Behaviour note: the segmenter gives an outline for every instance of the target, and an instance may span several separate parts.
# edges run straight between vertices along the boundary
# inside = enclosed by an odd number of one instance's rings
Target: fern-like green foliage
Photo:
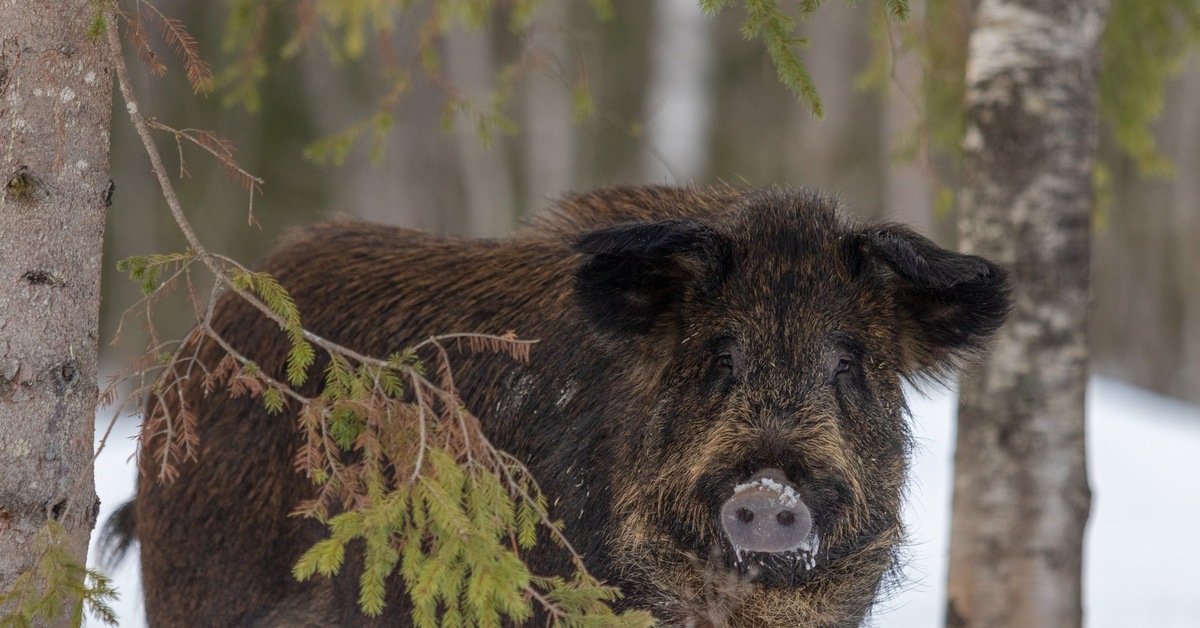
[[[107,27],[107,16],[108,4],[103,0],[92,0],[91,7],[93,14],[87,30],[87,36],[89,40],[96,41],[106,33]]]
[[[497,626],[529,620],[533,612],[529,591],[535,588],[556,606],[558,626],[648,626],[652,620],[644,613],[613,614],[606,603],[617,599],[617,591],[585,576],[572,581],[533,576],[517,552],[535,546],[539,516],[530,504],[515,501],[495,472],[454,459],[446,451],[434,448],[428,452],[428,468],[415,483],[383,492],[364,509],[338,514],[329,521],[331,537],[316,544],[298,560],[293,572],[298,579],[335,575],[343,567],[347,543],[360,538],[365,544],[365,563],[360,582],[360,605],[365,615],[378,616],[384,609],[386,581],[398,569],[413,603],[413,618],[416,626]],[[545,509],[545,498],[537,493],[538,507]],[[526,480],[525,491],[537,491],[532,482]]]
[[[132,280],[140,284],[143,294],[149,296],[159,287],[158,280],[164,271],[180,270],[192,262],[195,258],[194,252],[190,249],[184,253],[162,254],[156,254],[148,256],[134,256],[118,261],[117,266],[118,271],[129,274]]]
[[[97,620],[108,625],[117,626],[117,618],[110,604],[117,599],[117,593],[108,577],[97,571],[86,568],[77,562],[63,546],[64,531],[60,524],[49,520],[35,537],[37,560],[30,570],[19,575],[11,588],[0,597],[0,628],[26,628],[53,623],[65,608],[69,614],[68,621],[73,626],[81,625],[85,608]]]
[[[741,0],[746,12],[746,18],[742,26],[742,33],[748,39],[761,39],[776,70],[778,78],[808,109],[815,118],[822,118],[824,114],[823,105],[811,76],[799,57],[798,50],[809,45],[809,40],[794,35],[797,20],[809,19],[819,8],[823,0],[801,0],[794,16],[782,6],[780,0]],[[907,20],[910,12],[907,0],[886,0],[886,9],[891,18],[900,21]],[[736,0],[698,0],[704,13],[713,14],[730,5],[734,4]],[[854,0],[847,0],[847,4],[854,5]]]
[[[288,353],[286,362],[288,380],[294,386],[299,386],[306,381],[308,368],[314,363],[315,355],[313,347],[304,337],[304,332],[300,319],[300,315],[295,303],[286,289],[267,273],[237,270],[231,277],[234,286],[238,289],[256,294],[270,310],[283,319],[281,326],[287,335],[292,346]]]
[[[559,626],[648,626],[653,618],[639,611],[616,615],[608,605],[620,594],[581,571],[571,580],[536,576],[523,562],[520,554],[538,544],[540,528],[548,529],[546,498],[517,462],[479,441],[479,432],[464,427],[468,418],[454,397],[440,397],[404,386],[405,373],[425,373],[412,350],[390,356],[386,364],[352,366],[345,358],[333,354],[326,369],[324,391],[302,416],[310,444],[302,453],[314,482],[330,495],[352,492],[355,507],[328,518],[323,504],[313,504],[304,512],[328,523],[330,536],[311,547],[294,566],[293,575],[300,580],[337,575],[345,565],[347,544],[362,541],[363,562],[359,585],[359,607],[369,616],[379,616],[385,608],[388,578],[402,577],[413,607],[412,616],[416,626],[497,626],[521,623],[533,616],[537,602]],[[352,452],[359,462],[352,478],[340,461],[340,452]],[[335,459],[324,456],[328,445],[336,445]],[[406,392],[421,399],[415,403],[403,399]]]
[[[1152,125],[1161,113],[1164,87],[1168,79],[1177,73],[1188,50],[1200,44],[1200,0],[1113,0],[1102,43],[1103,63],[1100,78],[1100,112],[1111,126],[1117,145],[1133,159],[1142,175],[1165,176],[1172,173],[1171,162],[1158,151],[1152,132]]]

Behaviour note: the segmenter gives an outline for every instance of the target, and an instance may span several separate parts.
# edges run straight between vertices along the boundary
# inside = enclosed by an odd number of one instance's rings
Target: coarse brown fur
[[[566,198],[554,211],[507,240],[459,239],[347,222],[321,224],[296,233],[261,266],[289,289],[311,331],[364,353],[383,357],[434,334],[462,331],[504,333],[540,339],[530,363],[466,352],[454,356],[458,387],[496,445],[527,462],[592,573],[623,588],[623,606],[649,609],[667,625],[846,626],[859,624],[875,600],[903,536],[899,513],[910,445],[901,380],[948,371],[956,357],[978,349],[1008,312],[1004,271],[980,258],[951,253],[898,226],[854,224],[829,197],[797,191],[646,187],[609,189]],[[199,461],[184,464],[173,484],[153,480],[156,461],[142,458],[138,495],[123,523],[140,540],[147,612],[152,625],[407,625],[408,604],[399,577],[394,577],[384,617],[373,621],[359,614],[352,559],[341,577],[298,584],[289,568],[325,531],[315,522],[287,516],[314,488],[291,468],[299,441],[293,416],[268,416],[257,399],[202,392],[199,381],[188,381],[187,397],[198,410]],[[785,472],[811,509],[819,546],[811,556],[744,553],[725,539],[717,512],[739,482],[768,466]],[[280,330],[235,296],[220,301],[215,318],[218,331],[268,373],[282,379],[288,342]],[[562,553],[546,542],[524,557],[540,572],[559,572],[564,567]],[[224,353],[207,341],[198,358],[211,367]],[[142,451],[154,451],[153,435],[146,435]]]

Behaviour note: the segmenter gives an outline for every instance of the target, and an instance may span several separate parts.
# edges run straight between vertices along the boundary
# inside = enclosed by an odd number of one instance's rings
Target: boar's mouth
[[[735,546],[725,545],[723,567],[728,570],[735,571],[748,581],[765,588],[793,588],[802,585],[808,577],[817,572],[828,562],[828,554],[820,549],[820,534],[815,528],[808,538],[804,547],[784,552],[753,552],[740,549]]]

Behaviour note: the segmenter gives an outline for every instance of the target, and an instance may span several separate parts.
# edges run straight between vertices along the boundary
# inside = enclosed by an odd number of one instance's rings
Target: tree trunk
[[[462,183],[467,203],[467,234],[475,236],[494,237],[510,232],[516,222],[513,183],[506,148],[507,140],[499,130],[493,131],[489,143],[485,145],[476,124],[469,116],[459,116],[454,125],[454,134],[462,170]],[[486,111],[491,106],[490,93],[497,76],[491,26],[485,25],[477,30],[468,30],[462,26],[453,26],[443,39],[447,73],[455,88],[474,106]]]
[[[656,0],[654,4],[654,24],[650,39],[652,70],[648,84],[645,107],[646,149],[642,154],[642,168],[644,179],[651,183],[690,183],[705,176],[708,170],[713,101],[713,91],[710,84],[713,65],[712,20],[701,13],[695,0]]]
[[[526,40],[524,53],[534,58],[534,72],[527,78],[521,130],[525,142],[523,152],[525,171],[522,209],[528,213],[548,205],[550,201],[573,189],[576,177],[578,145],[570,78],[574,76],[574,59],[568,34],[571,27],[571,5],[565,2],[551,2],[539,7]]]
[[[815,120],[806,107],[791,107],[778,119],[779,132],[787,133],[792,142],[782,147],[781,159],[789,172],[796,173],[804,185],[835,192],[849,205],[865,216],[878,215],[883,208],[880,163],[876,158],[881,140],[882,121],[877,97],[855,87],[853,78],[870,63],[871,47],[865,43],[870,35],[870,11],[842,2],[824,3],[810,19],[800,24],[798,34],[815,42],[802,56],[824,103],[825,118]],[[859,42],[859,46],[838,45],[840,42]],[[771,120],[769,115],[757,114]]]
[[[344,164],[336,169],[334,181],[325,186],[332,198],[326,213],[350,212],[358,219],[443,233],[462,233],[466,231],[465,195],[461,193],[462,177],[460,160],[454,145],[448,142],[441,126],[437,122],[446,97],[442,88],[431,84],[420,72],[415,72],[412,83],[392,112],[395,125],[382,141],[382,151],[378,162],[360,146],[351,151]],[[322,42],[312,41],[302,57],[305,95],[314,104],[311,108],[318,138],[340,133],[373,113],[377,98],[392,88],[374,68],[339,64],[332,61]],[[419,21],[408,20],[399,22],[389,44],[400,49],[418,37]],[[361,143],[370,146],[370,139]]]
[[[892,51],[892,76],[882,108],[882,136],[880,144],[883,155],[883,214],[892,220],[909,225],[918,231],[935,239],[933,208],[932,169],[925,146],[911,146],[916,136],[915,130],[919,129],[922,109],[922,60],[916,52],[894,44]],[[912,0],[910,23],[918,24],[923,21],[925,0]],[[891,31],[890,41],[902,41],[903,33],[899,24],[888,24]],[[914,156],[907,158],[901,156],[910,151]]]
[[[36,559],[34,537],[51,517],[64,527],[66,548],[82,566],[98,506],[91,473],[94,414],[97,401],[96,359],[102,238],[111,183],[109,177],[109,133],[111,118],[111,64],[106,39],[87,36],[97,5],[89,0],[20,0],[5,6],[0,24],[0,155],[5,185],[0,201],[0,371],[0,553],[0,591],[8,591],[18,575],[30,569]]]
[[[1170,126],[1181,140],[1172,155],[1178,175],[1172,183],[1173,191],[1170,222],[1176,235],[1170,248],[1173,252],[1176,284],[1171,289],[1180,302],[1179,327],[1179,359],[1164,377],[1168,382],[1167,393],[1200,403],[1200,392],[1195,385],[1200,379],[1200,278],[1195,271],[1200,268],[1200,250],[1191,239],[1200,233],[1200,214],[1196,210],[1196,201],[1200,196],[1200,180],[1194,173],[1200,173],[1200,120],[1195,114],[1194,106],[1200,96],[1200,57],[1193,55],[1182,78],[1174,113],[1175,123]],[[1155,356],[1145,356],[1146,361],[1152,361]]]
[[[1091,500],[1085,469],[1084,398],[1087,374],[1086,319],[1092,179],[1097,137],[1096,86],[1099,40],[1107,8],[1106,0],[983,0],[977,5],[967,67],[967,126],[964,140],[965,170],[960,227],[964,249],[1005,263],[1013,275],[1014,311],[987,358],[963,374],[961,383],[946,624],[950,626],[1081,626],[1081,564],[1083,533]]]

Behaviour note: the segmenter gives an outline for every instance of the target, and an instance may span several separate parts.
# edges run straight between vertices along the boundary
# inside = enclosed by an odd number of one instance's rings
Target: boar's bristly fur
[[[317,225],[296,233],[261,266],[290,290],[310,331],[368,355],[387,356],[434,334],[463,331],[516,334],[541,340],[526,365],[495,354],[455,353],[457,386],[495,445],[525,461],[554,505],[553,512],[595,576],[622,587],[622,606],[649,609],[667,626],[849,626],[861,624],[891,570],[903,535],[899,512],[911,445],[901,382],[948,373],[958,358],[979,350],[1008,314],[1005,271],[981,258],[947,251],[901,226],[856,224],[829,198],[805,191],[644,187],[608,189],[570,197],[509,240],[446,238],[400,229],[343,222]],[[318,523],[287,516],[314,487],[291,466],[299,441],[294,416],[269,416],[259,400],[204,392],[200,381],[187,381],[185,393],[197,415],[198,459],[182,462],[175,482],[155,482],[153,461],[143,460],[136,504],[117,523],[140,541],[148,618],[152,625],[411,625],[402,581],[393,576],[384,617],[369,620],[357,610],[357,575],[351,558],[338,578],[298,583],[289,574],[298,556],[326,533]],[[274,377],[284,379],[287,337],[235,295],[218,304],[214,326],[232,345]],[[779,498],[808,524],[783,546],[776,535],[758,544],[754,532],[726,533],[723,506],[746,522],[753,519],[744,490]],[[552,543],[545,543],[523,555],[537,573],[561,573],[567,563]],[[201,342],[196,357],[211,368],[225,355],[213,342]],[[779,511],[779,526],[793,525],[792,511]],[[152,451],[157,434],[145,434],[142,451]],[[317,376],[304,393],[317,392]]]

